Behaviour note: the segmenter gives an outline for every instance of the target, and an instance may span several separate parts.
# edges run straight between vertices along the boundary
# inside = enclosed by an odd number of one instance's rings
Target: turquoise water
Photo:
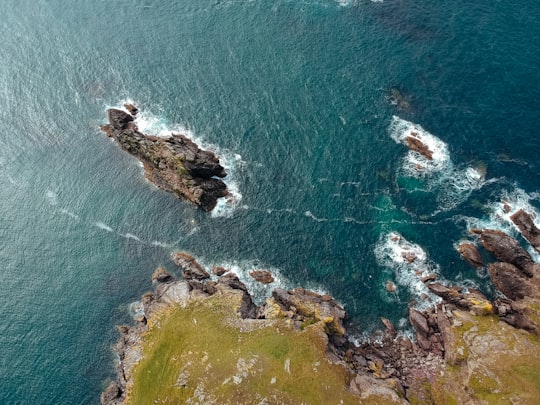
[[[455,247],[470,225],[488,225],[514,232],[500,212],[501,197],[532,210],[540,209],[539,115],[540,5],[513,1],[390,1],[378,2],[362,1],[105,1],[3,0],[0,27],[0,178],[2,283],[0,341],[0,402],[8,404],[97,404],[100,392],[114,373],[111,347],[118,337],[113,326],[130,321],[129,304],[150,288],[150,275],[159,264],[174,270],[169,254],[175,250],[188,250],[208,265],[225,263],[244,275],[251,266],[274,269],[284,287],[305,286],[331,293],[348,308],[353,330],[372,331],[383,314],[399,324],[409,302],[422,303],[412,270],[392,261],[396,251],[385,235],[396,231],[427,254],[426,260],[416,262],[443,279],[468,283],[492,293],[488,280],[460,260]],[[218,152],[226,162],[238,202],[211,215],[197,211],[145,182],[140,166],[99,131],[107,107],[119,105],[130,98],[144,111],[141,125],[155,132],[181,127]],[[442,143],[441,166],[424,177],[407,171],[407,149],[392,138],[396,122],[406,129],[418,124]],[[408,105],[392,105],[393,87],[408,101]],[[388,293],[384,285],[389,279],[398,285],[397,293]]]

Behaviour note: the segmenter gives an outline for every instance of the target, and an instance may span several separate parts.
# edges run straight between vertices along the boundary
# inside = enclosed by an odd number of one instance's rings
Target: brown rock
[[[134,104],[129,103],[125,103],[124,106],[129,112],[131,115],[135,116],[138,112],[138,108],[133,105]]]
[[[526,276],[520,270],[510,263],[500,262],[489,264],[488,269],[489,274],[496,288],[512,300],[516,300],[532,294],[532,289],[529,281],[530,279]]]
[[[429,160],[433,160],[433,153],[429,148],[428,146],[424,144],[421,140],[416,137],[418,135],[412,131],[411,135],[413,136],[407,136],[405,139],[406,143],[409,148],[410,149],[419,153],[425,157]]]
[[[199,280],[211,278],[210,277],[209,273],[196,261],[194,257],[186,253],[181,252],[173,253],[172,258],[176,265],[180,267],[184,279],[188,280],[195,279]]]
[[[222,267],[218,266],[212,268],[212,273],[216,275],[217,276],[221,276],[227,272],[228,270]]]
[[[522,209],[517,211],[517,212],[510,216],[510,218],[516,225],[524,237],[530,242],[534,249],[540,252],[540,230],[534,223],[532,215],[526,212]]]
[[[111,382],[105,391],[101,394],[100,401],[102,405],[113,405],[121,403],[121,398],[122,392],[120,388],[116,382]]]
[[[158,267],[155,271],[152,276],[152,282],[165,283],[169,282],[174,281],[174,277],[162,267]]]
[[[501,231],[497,230],[485,229],[487,230],[472,230],[472,232],[479,234],[483,245],[486,249],[493,253],[496,258],[501,261],[513,264],[530,278],[535,273],[540,273],[540,265],[533,262],[531,257],[526,250],[522,248],[516,240]]]
[[[254,278],[257,282],[259,282],[263,284],[268,284],[274,282],[274,279],[272,275],[269,271],[265,270],[254,270],[249,272],[249,275]]]
[[[474,267],[483,267],[483,261],[477,248],[473,243],[461,243],[458,248],[460,255],[470,264]]]
[[[419,334],[425,337],[429,335],[430,330],[428,325],[427,320],[423,314],[419,311],[413,308],[409,308],[409,319],[413,327],[417,332]]]
[[[431,292],[441,297],[447,303],[453,304],[460,308],[469,310],[478,315],[485,315],[493,313],[493,306],[489,300],[480,292],[473,289],[468,289],[470,290],[465,292],[463,288],[455,286],[446,286],[437,282],[435,283],[425,284]]]

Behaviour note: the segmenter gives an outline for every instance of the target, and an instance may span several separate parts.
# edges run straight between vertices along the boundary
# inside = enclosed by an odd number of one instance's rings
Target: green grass
[[[293,331],[284,320],[277,321],[275,325],[244,332],[224,321],[235,312],[219,297],[213,297],[185,309],[174,307],[153,319],[144,338],[144,358],[134,369],[134,386],[128,394],[128,404],[144,404],[163,403],[174,404],[183,403],[190,398],[205,396],[202,402],[224,404],[246,404],[257,403],[266,397],[270,403],[297,404],[302,403],[312,404],[345,403],[358,403],[358,398],[353,396],[346,390],[348,373],[342,366],[330,364],[325,357],[326,342],[320,325],[306,326],[303,331]],[[182,372],[184,377],[185,386],[178,386],[177,381]]]

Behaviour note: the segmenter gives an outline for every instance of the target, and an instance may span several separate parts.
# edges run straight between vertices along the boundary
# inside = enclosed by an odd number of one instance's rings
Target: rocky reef
[[[275,289],[263,305],[256,306],[244,283],[234,274],[223,268],[206,269],[187,253],[173,253],[173,259],[183,276],[179,281],[163,268],[158,268],[152,276],[156,291],[142,296],[135,318],[136,325],[119,327],[120,339],[116,346],[118,379],[111,383],[100,399],[104,404],[175,403],[241,404],[272,403],[294,404],[298,403],[458,404],[540,403],[540,268],[517,240],[498,230],[473,229],[470,234],[475,240],[467,242],[459,250],[470,264],[477,268],[483,265],[478,242],[499,261],[488,264],[488,272],[498,292],[492,301],[479,291],[428,278],[424,281],[429,291],[441,298],[439,303],[424,310],[409,308],[409,320],[415,336],[411,338],[398,333],[390,321],[383,318],[381,328],[369,339],[358,344],[347,332],[347,313],[333,298],[300,288],[292,290]],[[265,277],[253,277],[263,283],[272,275],[253,272]]]
[[[180,134],[172,134],[168,137],[158,137],[141,133],[137,127],[135,118],[138,111],[136,107],[127,103],[125,107],[129,112],[118,109],[111,109],[107,110],[109,124],[100,127],[109,137],[114,139],[122,149],[137,157],[143,164],[146,178],[158,187],[189,201],[206,211],[211,211],[216,205],[218,199],[229,195],[226,185],[221,179],[227,175],[215,154],[210,151],[201,150],[195,143],[185,136]]]

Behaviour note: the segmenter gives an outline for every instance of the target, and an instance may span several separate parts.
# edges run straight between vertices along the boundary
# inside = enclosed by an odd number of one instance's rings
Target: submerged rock
[[[214,153],[200,149],[195,143],[183,135],[173,134],[167,138],[146,135],[140,132],[135,124],[133,116],[125,111],[116,109],[108,109],[109,124],[101,127],[104,132],[115,140],[121,148],[138,158],[143,164],[147,179],[159,187],[191,202],[207,211],[211,211],[216,205],[218,199],[230,195],[224,182],[218,178],[226,177],[225,170]],[[135,111],[136,107],[131,105],[130,110]]]

